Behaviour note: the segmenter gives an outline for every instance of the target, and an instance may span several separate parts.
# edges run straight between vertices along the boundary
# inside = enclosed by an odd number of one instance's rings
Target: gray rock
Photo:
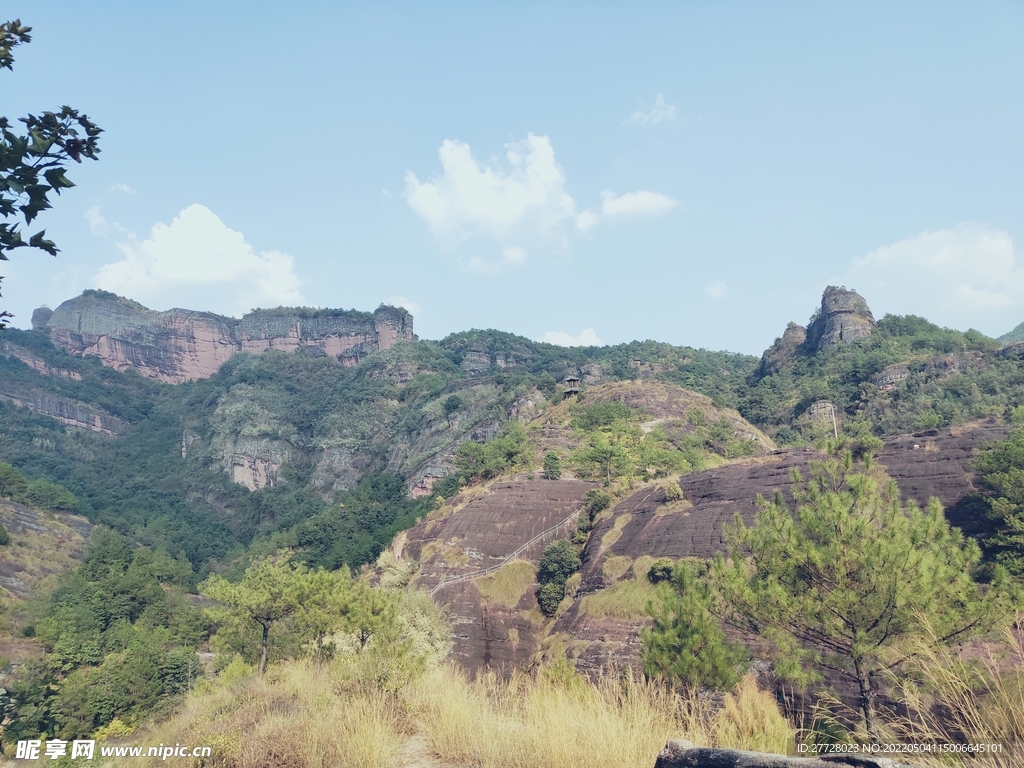
[[[39,330],[44,329],[53,313],[54,311],[44,306],[35,309],[32,314],[31,323],[33,330]]]
[[[826,347],[869,336],[877,325],[864,299],[854,291],[831,287],[825,291],[822,298],[820,315],[807,327],[807,342],[816,352]]]
[[[887,758],[848,754],[806,758],[727,749],[696,747],[693,743],[683,740],[670,740],[660,754],[654,768],[911,768],[908,764],[896,762]]]

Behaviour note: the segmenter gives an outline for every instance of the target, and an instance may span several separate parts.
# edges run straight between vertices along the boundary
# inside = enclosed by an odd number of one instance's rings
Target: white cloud
[[[255,252],[240,233],[229,228],[206,206],[194,204],[182,210],[169,226],[160,221],[153,227],[148,239],[141,241],[133,235],[115,244],[124,257],[121,261],[105,264],[95,276],[96,286],[134,298],[152,307],[162,309],[174,306],[218,312],[237,316],[256,306],[296,305],[304,302],[291,255],[277,251]]]
[[[581,211],[576,217],[575,222],[577,230],[585,234],[599,223],[613,223],[633,220],[639,218],[661,216],[670,212],[680,205],[679,201],[662,194],[643,190],[617,195],[608,189],[601,193],[602,202],[599,212],[589,209]]]
[[[463,268],[470,272],[481,274],[488,273],[494,273],[520,266],[525,263],[527,257],[524,249],[514,246],[503,248],[499,259],[489,260],[480,256],[474,256],[461,262]]]
[[[605,190],[602,194],[601,213],[608,220],[628,219],[651,216],[659,216],[667,214],[679,205],[677,201],[663,194],[641,190],[617,196],[609,190]]]
[[[632,114],[625,124],[647,125],[659,123],[663,121],[671,121],[675,119],[676,113],[676,107],[666,104],[664,97],[662,93],[658,93],[656,97],[654,107],[650,112],[636,111]]]
[[[585,328],[576,337],[562,331],[550,331],[545,333],[539,340],[539,341],[555,345],[568,347],[581,346],[604,346],[603,342],[597,335],[593,328]]]
[[[110,227],[104,216],[100,213],[100,205],[96,204],[86,211],[85,217],[89,224],[91,232],[95,235],[101,236],[105,235],[109,231]]]
[[[127,194],[134,195],[137,193],[137,190],[128,185],[124,183],[114,183],[110,188],[111,191],[118,192],[122,192]]]
[[[705,293],[710,297],[717,299],[724,298],[727,293],[728,287],[726,283],[722,281],[712,281],[704,284],[703,288]]]
[[[584,233],[589,230],[599,222],[599,215],[593,211],[588,209],[583,211],[577,215],[575,222],[577,229]]]
[[[438,151],[444,173],[432,181],[421,183],[411,171],[406,174],[406,198],[411,208],[429,227],[436,241],[444,248],[453,250],[471,238],[481,236],[491,238],[500,248],[521,247],[527,242],[541,243],[559,239],[566,220],[571,220],[575,212],[574,201],[565,189],[565,175],[557,163],[549,138],[531,134],[524,140],[506,145],[507,170],[478,163],[467,143],[446,139]]]
[[[463,268],[470,272],[491,273],[521,266],[527,261],[527,250],[564,250],[573,223],[577,232],[585,233],[601,222],[612,222],[666,214],[680,204],[663,194],[641,190],[618,196],[607,190],[603,192],[600,211],[584,210],[577,215],[575,202],[566,190],[565,174],[557,161],[549,138],[530,133],[526,139],[506,145],[505,162],[478,163],[467,143],[445,139],[438,151],[443,173],[431,181],[421,183],[414,173],[407,171],[405,197],[410,207],[428,226],[435,240],[444,250],[455,251],[471,240],[491,240],[492,255],[473,255],[459,260]]]
[[[1018,264],[1012,239],[1006,231],[974,222],[963,222],[951,228],[925,232],[879,248],[853,260],[851,267],[838,281],[856,289],[865,297],[875,313],[917,314],[939,324],[965,330],[972,326],[992,335],[1004,333],[1024,319],[1024,267]]]

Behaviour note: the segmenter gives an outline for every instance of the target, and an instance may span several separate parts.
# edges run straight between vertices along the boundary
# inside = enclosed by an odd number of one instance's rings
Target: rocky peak
[[[762,377],[775,374],[789,363],[797,358],[807,338],[807,329],[790,321],[781,338],[776,339],[772,346],[763,354],[758,375]]]
[[[830,286],[823,293],[820,312],[809,325],[806,332],[806,343],[815,353],[825,347],[869,336],[877,325],[864,299],[855,291],[839,287]]]
[[[31,317],[32,330],[39,330],[44,329],[53,313],[53,311],[47,307],[43,306],[34,310]]]
[[[73,354],[97,356],[104,365],[120,370],[134,368],[141,374],[174,384],[211,376],[221,364],[238,352],[260,353],[270,348],[292,353],[301,350],[315,354],[330,355],[347,365],[354,365],[372,352],[392,346],[399,340],[414,341],[412,316],[404,309],[381,305],[374,313],[335,309],[283,308],[256,310],[238,319],[178,308],[162,312],[153,311],[133,301],[104,291],[86,291],[80,296],[62,303],[48,318],[40,308],[32,317],[48,329],[54,345]]]

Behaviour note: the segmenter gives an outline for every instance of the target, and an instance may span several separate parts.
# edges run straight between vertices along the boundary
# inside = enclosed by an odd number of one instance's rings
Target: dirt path
[[[395,768],[473,768],[473,766],[461,763],[448,763],[440,761],[431,753],[426,736],[422,734],[415,734],[406,741],[396,758]]]

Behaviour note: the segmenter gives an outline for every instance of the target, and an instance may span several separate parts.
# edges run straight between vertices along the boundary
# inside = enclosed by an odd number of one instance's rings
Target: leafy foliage
[[[545,454],[543,462],[543,478],[551,480],[556,480],[560,478],[562,473],[561,461],[557,453],[553,452],[549,452]]]
[[[296,612],[299,608],[302,595],[305,569],[289,562],[284,557],[260,558],[247,569],[240,583],[233,584],[214,574],[204,584],[203,593],[225,606],[223,610],[212,609],[212,615],[218,623],[232,622],[236,627],[250,620],[258,625],[260,633],[259,675],[264,675],[269,657],[270,643],[270,632],[276,623]]]
[[[43,478],[39,478],[30,482],[12,465],[0,461],[0,496],[50,512],[63,511],[75,511],[78,506],[78,499],[64,488]]]
[[[82,738],[117,718],[128,720],[146,715],[164,698],[185,691],[202,671],[194,650],[207,634],[200,613],[189,604],[183,589],[193,581],[192,569],[184,557],[173,558],[162,550],[133,549],[123,536],[100,526],[94,530],[82,565],[66,577],[48,599],[35,623],[26,628],[45,646],[47,657],[24,667],[11,688],[15,708],[12,721],[5,729],[6,740],[37,736],[42,733],[63,738]]]
[[[557,540],[546,548],[539,563],[537,578],[539,584],[538,595],[538,602],[543,613],[548,616],[553,615],[565,595],[566,580],[582,567],[579,549],[567,540]]]
[[[431,509],[431,498],[407,499],[404,479],[399,474],[377,473],[364,477],[355,490],[340,495],[336,504],[309,517],[295,527],[296,542],[301,549],[300,556],[312,567],[335,569],[344,564],[357,566],[374,560],[396,533],[412,526],[417,518],[424,515]]]
[[[574,417],[570,423],[582,434],[583,443],[573,454],[574,465],[581,476],[604,481],[607,485],[620,478],[637,477],[646,480],[664,476],[673,472],[690,471],[692,467],[681,452],[674,449],[661,429],[645,431],[639,425],[642,414],[619,402],[610,401],[573,407]]]
[[[470,481],[492,479],[508,472],[529,467],[532,462],[534,449],[521,423],[517,421],[510,421],[505,423],[494,439],[483,444],[468,440],[460,445],[455,458],[456,464],[465,479]]]
[[[99,152],[98,138],[102,130],[77,110],[64,106],[58,113],[44,111],[41,116],[29,115],[18,120],[25,125],[26,134],[22,135],[14,131],[8,118],[0,116],[0,218],[7,220],[15,218],[15,222],[0,221],[0,260],[7,260],[9,252],[24,247],[38,249],[55,256],[58,251],[56,244],[45,238],[45,229],[34,233],[26,240],[23,236],[22,223],[16,220],[20,216],[25,227],[30,225],[41,212],[52,207],[49,198],[50,193],[58,194],[75,185],[64,175],[70,160],[80,163],[85,158],[96,160]],[[13,69],[13,49],[19,45],[29,43],[31,27],[22,25],[19,19],[0,24],[0,68]],[[4,319],[10,315],[4,311],[0,316],[0,329],[4,328]]]
[[[941,328],[920,317],[886,315],[870,336],[817,351],[801,350],[770,373],[763,368],[750,377],[740,395],[739,411],[745,418],[786,440],[813,439],[813,425],[800,419],[810,404],[823,399],[834,403],[845,425],[867,424],[875,435],[883,436],[953,425],[986,416],[1000,415],[1024,400],[1024,375],[1018,362],[993,355],[999,344],[974,330],[963,332]],[[879,386],[876,381],[885,368],[898,364],[904,367],[901,377]]]

